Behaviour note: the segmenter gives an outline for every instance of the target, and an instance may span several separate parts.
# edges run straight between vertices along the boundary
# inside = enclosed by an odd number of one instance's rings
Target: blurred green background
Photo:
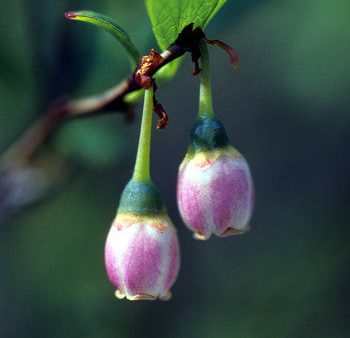
[[[187,57],[175,79],[158,89],[158,97],[168,111],[170,123],[167,129],[153,132],[152,172],[178,230],[182,253],[182,267],[169,302],[131,302],[117,300],[105,274],[103,252],[104,242],[116,209],[121,191],[131,174],[137,144],[140,106],[135,123],[129,126],[121,114],[78,120],[66,125],[54,134],[46,149],[71,165],[64,184],[42,201],[13,215],[0,224],[0,337],[130,338],[137,337],[220,337],[254,338],[289,337],[350,337],[349,213],[350,87],[350,4],[348,0],[260,0],[228,1],[205,31],[209,38],[219,38],[235,47],[241,57],[237,72],[232,72],[226,55],[211,47],[215,110],[223,122],[233,144],[244,154],[250,165],[255,182],[256,206],[251,225],[253,230],[244,236],[219,239],[213,238],[206,242],[195,241],[180,220],[175,199],[177,168],[186,150],[190,128],[197,109],[198,79],[191,76],[192,65]],[[97,93],[115,84],[129,73],[126,53],[108,34],[83,23],[69,22],[62,16],[67,10],[88,9],[99,11],[112,17],[126,29],[144,54],[156,45],[143,3],[139,0],[62,1],[18,0],[0,0],[0,151],[4,151],[51,102],[64,95],[75,97]]]

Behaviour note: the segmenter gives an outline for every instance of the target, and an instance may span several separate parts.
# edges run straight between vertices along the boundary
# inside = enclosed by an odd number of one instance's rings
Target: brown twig
[[[125,96],[130,93],[143,88],[147,88],[154,83],[153,77],[158,70],[187,52],[191,53],[195,67],[193,71],[193,75],[197,75],[200,71],[199,63],[200,53],[198,45],[198,41],[202,39],[209,44],[216,45],[223,49],[229,54],[233,67],[237,67],[238,59],[237,53],[231,47],[219,40],[212,40],[206,39],[204,33],[199,27],[193,30],[193,24],[188,24],[178,36],[177,40],[165,51],[160,54],[152,49],[150,53],[142,58],[133,73],[126,79],[122,81],[116,86],[99,95],[80,99],[65,101],[61,100],[52,107],[28,128],[24,133],[6,152],[2,157],[2,165],[25,165],[42,147],[53,132],[66,120],[78,117],[86,117],[99,114],[111,113],[117,111],[126,112],[130,112],[130,105],[124,101]],[[167,114],[161,105],[154,99],[154,108],[160,119],[157,126],[158,129],[164,128],[167,124],[168,120]]]
[[[84,117],[118,111],[126,112],[130,111],[130,105],[123,100],[127,94],[140,89],[149,87],[154,82],[153,77],[158,70],[167,64],[183,55],[187,52],[191,52],[193,61],[198,69],[198,58],[201,56],[198,48],[198,41],[206,36],[199,27],[193,30],[193,24],[188,24],[178,36],[177,40],[165,51],[160,54],[152,49],[150,53],[142,58],[133,73],[126,79],[121,82],[116,86],[99,95],[76,100],[62,101],[54,105],[48,112],[43,115],[28,128],[18,141],[14,143],[6,153],[2,156],[2,163],[13,163],[24,164],[30,160],[42,146],[53,132],[66,120],[78,117]],[[161,122],[157,125],[164,127],[166,124],[166,114],[160,114]]]
[[[46,142],[49,137],[62,123],[68,119],[79,117],[86,117],[99,114],[120,111],[126,112],[128,109],[128,104],[124,102],[125,96],[134,91],[144,88],[147,84],[140,80],[139,74],[142,64],[140,63],[130,77],[114,87],[99,95],[85,98],[56,103],[51,109],[44,114],[28,128],[25,132],[8,150],[3,156],[2,162],[22,165],[29,161],[33,156],[42,146]],[[177,47],[170,46],[165,52],[158,54],[160,58],[155,66],[143,70],[142,79],[150,78],[151,79],[158,70],[170,62],[183,55],[187,51]],[[156,52],[152,50],[147,57],[151,56]]]

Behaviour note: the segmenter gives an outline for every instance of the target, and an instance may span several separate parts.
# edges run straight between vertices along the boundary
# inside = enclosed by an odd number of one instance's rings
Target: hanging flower
[[[110,280],[117,290],[115,295],[119,298],[126,298],[130,300],[143,300],[159,298],[165,300],[170,298],[170,288],[176,279],[180,263],[179,246],[176,231],[161,202],[159,194],[152,184],[131,181],[124,190],[120,207],[108,235],[105,247],[105,259],[107,271]]]
[[[195,122],[191,135],[191,144],[187,153],[179,168],[177,188],[177,200],[180,213],[185,224],[194,232],[197,239],[207,239],[213,234],[220,237],[243,233],[249,229],[248,223],[252,213],[253,205],[253,184],[248,164],[241,154],[229,144],[224,128],[221,122],[214,117],[200,118]]]
[[[178,274],[180,263],[180,257],[179,246],[176,231],[168,215],[158,191],[151,180],[150,171],[150,155],[151,133],[153,102],[153,88],[145,89],[145,98],[139,143],[134,170],[132,178],[126,186],[122,194],[116,217],[113,222],[106,241],[105,250],[105,260],[108,277],[116,289],[116,297],[121,298],[126,298],[130,300],[150,300],[158,298],[164,300],[169,299],[171,295],[170,290]]]

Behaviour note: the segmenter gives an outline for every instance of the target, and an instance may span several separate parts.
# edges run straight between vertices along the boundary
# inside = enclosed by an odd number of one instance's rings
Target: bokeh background
[[[103,254],[104,242],[116,209],[121,190],[131,174],[137,143],[141,106],[136,109],[136,121],[129,126],[121,114],[77,120],[65,125],[55,133],[41,155],[40,161],[54,164],[56,178],[61,182],[40,201],[7,216],[0,224],[0,337],[128,338],[139,337],[261,338],[318,337],[346,338],[350,336],[349,212],[350,40],[350,3],[346,0],[245,0],[229,1],[205,30],[208,37],[221,39],[234,46],[241,58],[237,72],[232,72],[226,55],[211,47],[215,110],[224,123],[233,144],[244,154],[250,165],[255,182],[256,206],[249,234],[221,239],[213,238],[206,242],[195,241],[180,219],[176,206],[175,193],[177,169],[187,147],[190,127],[197,110],[198,79],[191,76],[192,65],[187,57],[175,79],[160,88],[158,94],[170,117],[170,124],[165,130],[153,132],[152,173],[177,227],[182,251],[182,267],[169,302],[132,302],[116,300],[105,273]],[[144,54],[156,45],[143,3],[139,0],[62,1],[18,0],[0,0],[0,149],[2,154],[30,124],[56,99],[63,96],[79,97],[100,92],[124,78],[129,73],[127,55],[110,35],[84,23],[69,22],[62,16],[65,11],[76,9],[91,9],[107,14],[125,27]]]

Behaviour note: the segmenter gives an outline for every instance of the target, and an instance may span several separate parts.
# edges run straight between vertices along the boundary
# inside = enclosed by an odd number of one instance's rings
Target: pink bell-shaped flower
[[[253,184],[248,164],[241,154],[228,143],[227,135],[221,122],[214,117],[199,117],[194,124],[191,134],[191,145],[179,169],[177,188],[177,200],[180,213],[184,222],[188,228],[195,232],[194,237],[198,239],[207,239],[213,234],[220,237],[243,233],[249,229],[248,223],[252,213],[254,201]]]
[[[116,297],[121,298],[126,298],[130,300],[149,300],[158,299],[166,300],[171,297],[170,289],[174,282],[178,273],[180,262],[179,246],[176,231],[163,205],[159,193],[151,182],[142,182],[131,180],[126,187],[123,193],[118,211],[107,238],[105,248],[105,260],[108,277],[116,289]]]

